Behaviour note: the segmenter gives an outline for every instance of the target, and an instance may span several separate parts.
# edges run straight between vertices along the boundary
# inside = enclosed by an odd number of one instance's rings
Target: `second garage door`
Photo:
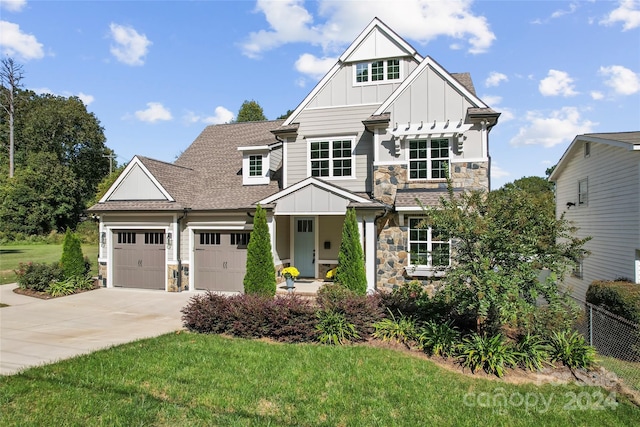
[[[165,235],[163,230],[115,230],[113,236],[114,248],[113,285],[119,287],[143,288],[148,289],[165,289],[165,273],[166,269],[165,252]]]
[[[194,280],[196,289],[200,289],[216,291],[243,292],[243,282],[246,269],[247,250],[250,234],[249,232],[203,232],[196,232],[195,241],[195,275]]]

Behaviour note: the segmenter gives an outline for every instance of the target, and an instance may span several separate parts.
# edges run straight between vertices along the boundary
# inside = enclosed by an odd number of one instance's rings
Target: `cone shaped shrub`
[[[348,209],[345,218],[342,234],[342,239],[338,257],[338,265],[335,276],[335,281],[360,295],[365,295],[367,288],[367,282],[364,261],[363,249],[362,249],[356,216],[354,209]]]
[[[247,252],[246,271],[243,283],[245,294],[254,294],[266,296],[274,296],[276,292],[276,285],[275,270],[271,248],[271,243],[270,236],[266,219],[266,211],[258,204],[254,218],[254,227],[247,248]]]
[[[63,250],[61,260],[60,262],[65,278],[70,278],[79,276],[83,276],[86,274],[85,263],[81,247],[81,241],[77,234],[73,232],[67,227],[63,244]]]

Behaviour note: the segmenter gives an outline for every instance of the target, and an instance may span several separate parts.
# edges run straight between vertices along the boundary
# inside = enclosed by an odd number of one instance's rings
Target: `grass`
[[[0,378],[0,426],[44,425],[113,426],[151,425],[156,426],[204,426],[217,425],[250,426],[264,425],[279,426],[405,426],[427,425],[460,426],[494,425],[499,426],[635,425],[640,417],[640,409],[622,398],[619,403],[603,400],[609,393],[599,388],[552,385],[513,385],[502,382],[472,378],[443,370],[427,360],[391,350],[360,346],[287,345],[195,334],[181,333],[136,342],[53,364],[27,370],[13,376]]]
[[[622,378],[627,386],[639,392],[640,392],[640,363],[636,362],[631,362],[625,361],[611,357],[609,357],[598,355],[598,363],[608,370],[615,373],[618,377]]]
[[[62,253],[62,244],[14,244],[10,245],[0,246],[0,285],[16,282],[16,276],[14,271],[20,263],[34,262],[45,263],[52,263],[60,260]],[[91,275],[97,275],[97,267],[98,245],[82,245],[83,254],[91,260],[92,264]]]

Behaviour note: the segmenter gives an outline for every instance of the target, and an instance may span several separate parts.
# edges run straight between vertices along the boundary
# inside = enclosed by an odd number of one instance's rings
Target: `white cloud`
[[[489,74],[489,75],[487,79],[485,81],[485,86],[488,87],[492,87],[500,85],[501,82],[507,82],[508,78],[505,74],[493,71]]]
[[[640,76],[624,66],[614,65],[606,67],[600,67],[599,74],[607,78],[604,83],[613,89],[616,94],[625,95],[631,95],[640,92]]]
[[[153,43],[143,34],[139,34],[134,28],[113,23],[111,23],[110,28],[111,36],[115,44],[111,46],[110,51],[119,61],[128,65],[136,66],[140,66],[144,64],[144,59],[148,52],[148,48]]]
[[[258,0],[256,11],[264,14],[270,29],[250,33],[247,40],[242,44],[243,54],[253,58],[260,57],[262,53],[287,43],[304,42],[322,46],[324,52],[327,56],[342,51],[344,45],[352,41],[369,22],[372,16],[377,16],[390,27],[400,29],[402,36],[425,44],[441,36],[449,37],[455,40],[451,45],[454,50],[466,45],[468,51],[473,54],[482,53],[488,50],[496,38],[485,17],[474,14],[471,8],[472,0],[447,1],[411,0],[399,2],[375,2],[353,1],[336,2],[329,0],[320,0],[318,7],[318,17],[326,18],[323,23],[314,23],[314,18],[305,7],[303,0],[270,1],[266,0]]]
[[[592,91],[591,90],[590,95],[593,100],[601,100],[604,98],[604,94],[602,92],[596,91]]]
[[[188,123],[193,124],[197,123],[214,124],[219,124],[230,123],[234,118],[234,113],[227,109],[221,106],[217,106],[214,111],[214,115],[210,116],[202,116],[197,114],[193,112],[189,112],[184,116],[184,120]]]
[[[634,0],[621,0],[618,5],[618,7],[610,12],[607,17],[601,20],[600,24],[609,26],[621,22],[623,25],[623,31],[625,31],[640,27],[640,1]]]
[[[154,123],[158,121],[167,121],[172,120],[172,116],[170,111],[164,107],[161,103],[153,102],[148,102],[146,110],[140,110],[135,112],[135,117],[139,120],[145,122]]]
[[[499,107],[499,105],[502,101],[502,97],[498,96],[490,95],[485,95],[481,97],[484,102],[496,111],[501,113],[499,120],[500,124],[514,119],[515,116],[511,109],[503,107]]]
[[[575,3],[571,3],[568,10],[563,10],[561,9],[556,11],[552,13],[551,18],[554,19],[558,18],[565,15],[574,13],[577,9],[579,4]]]
[[[87,106],[94,102],[95,98],[94,96],[88,94],[82,93],[84,92],[79,92],[76,96]]]
[[[579,94],[574,90],[573,79],[569,75],[569,74],[563,71],[550,69],[548,73],[548,76],[539,82],[539,91],[544,96],[562,96],[567,97]]]
[[[24,60],[39,59],[44,57],[43,45],[37,41],[36,37],[30,34],[23,33],[20,29],[19,25],[6,21],[0,21],[0,34],[3,34],[0,38],[0,47],[3,54],[12,57],[16,56]]]
[[[295,67],[298,72],[308,75],[314,78],[319,79],[325,75],[337,61],[337,58],[318,58],[313,55],[307,53],[302,55],[301,55],[295,63]]]
[[[491,162],[491,169],[490,173],[492,178],[501,178],[508,177],[512,174],[511,173],[503,169],[502,169],[495,161]]]
[[[20,12],[26,5],[27,1],[25,0],[4,0],[0,1],[0,8],[2,8],[8,11],[13,12]]]
[[[510,144],[515,146],[530,145],[540,145],[548,148],[563,143],[571,141],[576,135],[586,133],[592,132],[593,128],[597,123],[592,122],[581,117],[579,111],[574,107],[564,107],[560,110],[552,111],[550,115],[546,117],[537,111],[529,111],[526,115],[526,119],[530,124],[521,128],[516,136],[510,140]]]

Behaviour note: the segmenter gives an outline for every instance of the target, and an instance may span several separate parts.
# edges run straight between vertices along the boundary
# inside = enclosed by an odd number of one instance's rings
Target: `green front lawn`
[[[16,276],[14,272],[20,263],[36,262],[41,263],[52,263],[60,260],[62,253],[62,244],[24,244],[20,245],[6,245],[0,246],[0,285],[16,282]],[[92,268],[90,274],[97,275],[97,267],[98,245],[82,245],[83,254],[91,260],[92,264]]]
[[[613,401],[606,390],[591,387],[548,385],[512,385],[501,381],[472,378],[444,370],[424,359],[396,351],[362,346],[334,347],[329,346],[278,344],[187,333],[180,333],[131,343],[52,365],[30,369],[13,376],[0,378],[0,426],[44,425],[113,426],[151,425],[156,426],[201,426],[222,425],[245,426],[364,426],[467,426],[498,425],[502,426],[637,425],[640,409],[621,398],[620,402]]]

